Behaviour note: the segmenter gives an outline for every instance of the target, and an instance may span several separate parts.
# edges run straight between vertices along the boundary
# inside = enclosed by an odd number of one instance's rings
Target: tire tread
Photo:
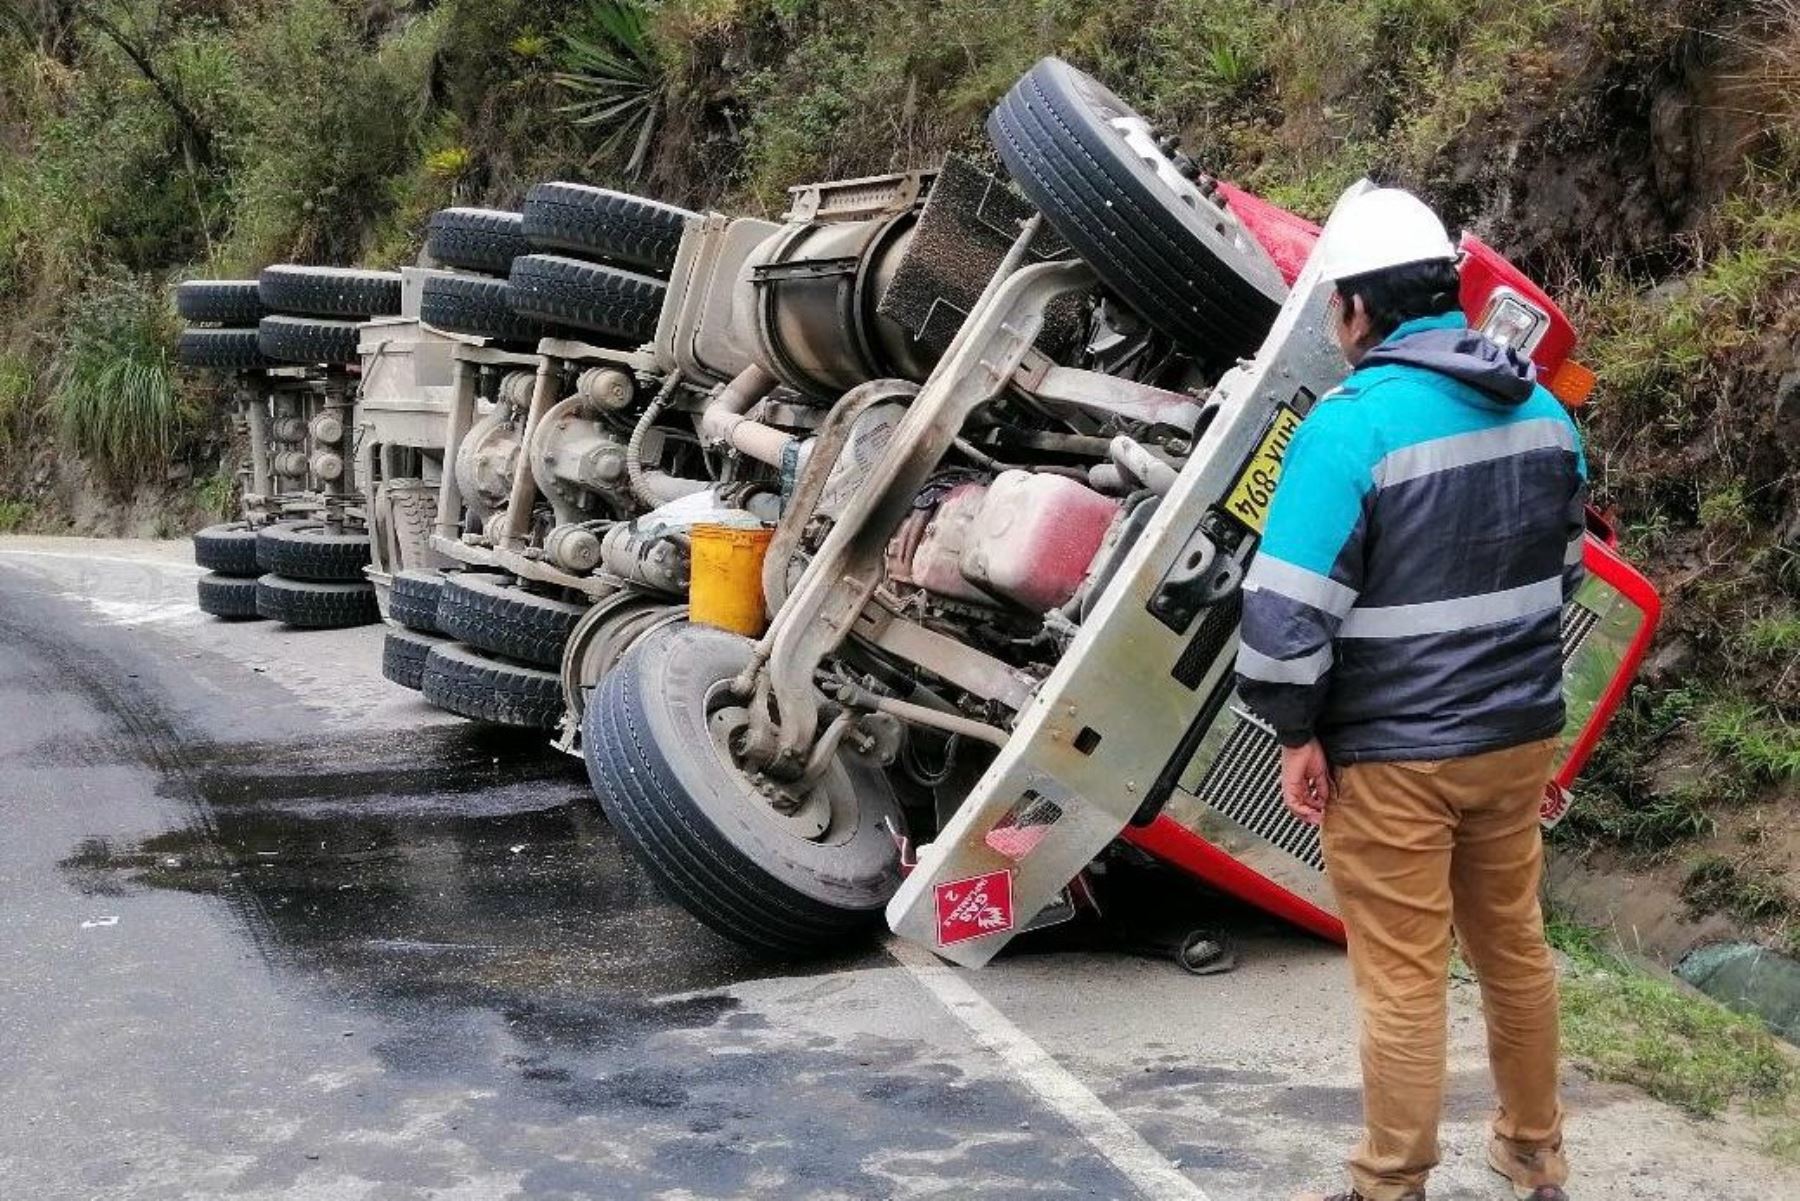
[[[344,628],[369,624],[380,621],[374,585],[294,580],[270,573],[257,579],[256,606],[259,615],[301,628]]]
[[[421,692],[438,708],[478,721],[534,729],[554,729],[563,709],[560,681],[555,672],[511,662],[447,640],[431,648],[421,671]]]
[[[528,194],[522,213],[524,234],[535,248],[599,259],[666,277],[674,261],[685,221],[694,214],[686,209],[626,193],[566,182],[548,182],[535,185]]]
[[[439,631],[474,647],[522,663],[552,669],[560,668],[564,646],[587,607],[526,592],[507,577],[493,573],[465,572],[446,577],[440,591],[435,621]]]
[[[425,250],[431,258],[445,266],[505,277],[514,258],[530,253],[530,245],[525,236],[523,213],[483,208],[454,207],[438,210],[430,219]]]

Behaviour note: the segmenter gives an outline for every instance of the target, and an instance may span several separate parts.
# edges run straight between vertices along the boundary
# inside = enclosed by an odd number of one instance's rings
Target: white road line
[[[886,947],[903,968],[969,1031],[975,1040],[1002,1060],[1035,1095],[1063,1118],[1099,1153],[1151,1201],[1211,1201],[1207,1193],[1187,1177],[1024,1031],[1018,1028],[953,969],[913,943],[893,938]]]

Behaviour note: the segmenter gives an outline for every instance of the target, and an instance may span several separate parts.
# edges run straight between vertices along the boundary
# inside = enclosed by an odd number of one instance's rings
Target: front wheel
[[[583,717],[583,749],[591,781],[614,828],[668,894],[717,932],[758,951],[787,959],[839,952],[874,928],[900,881],[898,854],[888,827],[904,830],[902,811],[884,774],[872,764],[842,749],[788,817],[778,812],[733,759],[731,747],[747,716],[727,687],[749,661],[754,645],[749,639],[706,627],[681,623],[646,635],[598,685]]]

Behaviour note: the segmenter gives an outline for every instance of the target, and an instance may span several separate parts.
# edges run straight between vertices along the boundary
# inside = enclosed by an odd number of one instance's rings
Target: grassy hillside
[[[1662,648],[1592,780],[1573,839],[1667,860],[1698,908],[1721,908],[1778,939],[1800,918],[1799,859],[1780,820],[1800,767],[1800,506],[1793,483],[1800,389],[1795,326],[1800,280],[1800,0],[1115,0],[678,0],[625,4],[588,0],[5,0],[0,23],[0,528],[52,524],[101,497],[152,490],[177,529],[187,513],[227,499],[215,385],[171,367],[169,284],[191,274],[237,275],[281,259],[397,264],[412,258],[428,212],[447,203],[515,204],[532,180],[562,176],[632,187],[684,203],[773,213],[792,182],[931,164],[948,149],[987,155],[981,124],[993,100],[1041,53],[1059,53],[1094,71],[1172,130],[1205,165],[1316,216],[1359,174],[1410,184],[1539,275],[1578,317],[1602,386],[1584,418],[1603,502],[1672,604]]]

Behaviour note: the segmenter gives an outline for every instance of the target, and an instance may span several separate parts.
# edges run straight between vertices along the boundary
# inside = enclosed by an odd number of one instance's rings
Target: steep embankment
[[[1095,71],[1164,124],[1207,166],[1316,216],[1361,173],[1412,185],[1544,279],[1578,317],[1602,385],[1584,418],[1602,502],[1671,603],[1661,649],[1590,779],[1569,842],[1601,864],[1643,872],[1692,908],[1783,943],[1800,912],[1799,858],[1784,816],[1800,766],[1800,507],[1792,472],[1800,405],[1794,302],[1800,289],[1800,4],[1792,0],[1132,0],[1097,7],[1052,0],[679,0],[644,6],[589,0],[237,0],[175,5],[103,0],[81,6],[13,4],[0,11],[0,526],[178,530],[192,516],[230,501],[230,459],[213,384],[170,368],[167,284],[187,274],[242,275],[273,259],[407,262],[429,211],[446,203],[513,205],[533,179],[570,176],[629,186],[689,204],[777,212],[789,183],[931,164],[948,149],[987,156],[981,123],[994,98],[1040,53],[1061,53]]]

